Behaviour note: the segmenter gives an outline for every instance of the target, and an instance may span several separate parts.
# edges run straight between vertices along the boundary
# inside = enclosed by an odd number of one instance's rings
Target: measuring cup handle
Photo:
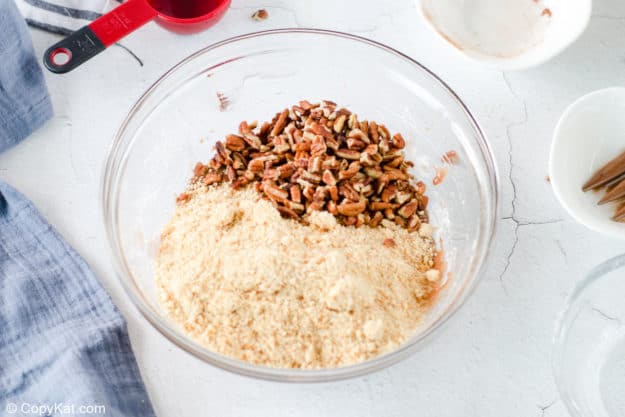
[[[139,27],[156,17],[157,11],[150,6],[146,0],[128,0],[108,13],[95,20],[90,24],[78,30],[49,48],[44,52],[44,66],[53,73],[67,73],[82,64]],[[59,60],[58,56],[66,56],[64,61]]]
[[[65,73],[70,71],[82,64],[105,49],[105,46],[89,26],[85,26],[46,50],[44,54],[44,64],[47,69],[55,73]],[[66,57],[64,62],[54,60],[60,55]]]

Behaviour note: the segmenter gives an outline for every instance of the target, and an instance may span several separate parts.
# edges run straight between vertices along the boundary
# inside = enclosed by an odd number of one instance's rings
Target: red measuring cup
[[[66,73],[77,67],[119,40],[148,22],[154,20],[163,27],[173,32],[185,34],[197,32],[205,29],[217,22],[229,7],[231,0],[127,0],[116,8],[47,49],[44,55],[44,63],[47,69],[55,73]]]

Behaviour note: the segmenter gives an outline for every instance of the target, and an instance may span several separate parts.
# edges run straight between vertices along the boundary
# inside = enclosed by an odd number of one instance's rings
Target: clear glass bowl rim
[[[142,315],[165,337],[180,348],[203,361],[220,368],[240,375],[280,382],[328,382],[361,376],[391,366],[416,352],[465,302],[474,289],[486,266],[490,247],[495,235],[500,205],[500,184],[499,175],[493,152],[480,125],[459,96],[441,79],[426,67],[405,54],[374,40],[338,31],[307,28],[286,28],[254,32],[229,38],[210,45],[192,54],[175,65],[149,87],[133,106],[117,131],[105,159],[101,183],[101,197],[105,230],[112,254],[114,270],[125,292]],[[448,94],[468,119],[477,136],[477,144],[488,175],[488,183],[479,183],[488,200],[488,221],[481,221],[480,232],[482,239],[479,243],[478,255],[472,265],[473,274],[466,278],[466,288],[445,313],[438,318],[429,329],[413,341],[403,345],[394,351],[361,363],[343,367],[312,370],[274,368],[256,365],[230,358],[208,350],[174,332],[147,304],[132,278],[125,278],[129,273],[120,256],[121,251],[115,225],[117,221],[117,199],[111,197],[111,191],[117,183],[118,151],[123,148],[124,132],[136,113],[159,86],[179,69],[199,56],[215,49],[248,39],[274,35],[292,35],[313,34],[338,37],[362,43],[382,50],[413,65],[418,71],[422,71]]]
[[[625,269],[625,254],[621,254],[605,261],[591,269],[577,285],[567,299],[556,321],[553,343],[552,365],[555,382],[561,398],[571,417],[591,417],[583,415],[575,405],[575,399],[569,390],[566,379],[563,375],[565,365],[563,360],[566,347],[568,332],[570,327],[575,321],[575,317],[571,315],[578,311],[574,308],[589,288],[596,284],[600,283],[610,273],[620,269]]]

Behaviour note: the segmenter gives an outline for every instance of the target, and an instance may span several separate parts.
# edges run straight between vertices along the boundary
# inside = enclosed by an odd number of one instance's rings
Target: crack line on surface
[[[544,417],[547,410],[555,404],[555,403],[559,400],[555,399],[548,404],[543,406],[539,405],[538,406],[538,407],[540,411],[540,417]]]
[[[610,321],[615,321],[620,326],[622,323],[620,319],[616,317],[611,316],[607,314],[598,308],[596,307],[592,307],[592,310],[596,312],[602,316],[606,319]]]
[[[516,221],[519,227],[527,226],[542,225],[547,225],[560,223],[564,221],[564,219],[550,219],[542,221],[533,221],[521,220],[517,218],[515,218],[511,216],[501,217],[502,220],[511,220]]]
[[[508,178],[512,188],[513,194],[511,204],[511,215],[506,219],[514,221],[514,240],[511,248],[506,258],[506,264],[501,274],[499,274],[499,280],[506,295],[508,294],[504,284],[504,278],[510,267],[512,258],[519,242],[519,229],[523,222],[516,217],[517,191],[517,186],[514,179],[514,162],[512,153],[513,149],[511,134],[512,128],[524,125],[528,119],[527,103],[518,95],[514,92],[508,79],[505,72],[502,72],[502,78],[511,95],[522,104],[523,114],[522,119],[511,123],[506,126],[506,134],[508,145],[508,153],[509,171]],[[529,225],[531,223],[525,222]]]
[[[555,242],[561,253],[565,259],[566,260],[568,260],[568,256],[563,246],[561,241],[559,240],[555,240]]]

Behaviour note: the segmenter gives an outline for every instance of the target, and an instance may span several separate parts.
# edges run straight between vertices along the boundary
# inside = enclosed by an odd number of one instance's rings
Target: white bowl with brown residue
[[[591,17],[592,0],[417,0],[417,6],[425,20],[444,42],[471,59],[504,70],[520,70],[539,65],[557,55],[576,40],[584,31]]]
[[[592,191],[584,192],[583,185],[603,166],[625,150],[625,87],[613,87],[592,92],[578,99],[567,108],[558,122],[554,132],[549,165],[549,174],[555,196],[564,208],[576,221],[597,232],[621,239],[625,238],[625,224],[611,220],[618,205],[617,203],[597,205],[604,193]]]

